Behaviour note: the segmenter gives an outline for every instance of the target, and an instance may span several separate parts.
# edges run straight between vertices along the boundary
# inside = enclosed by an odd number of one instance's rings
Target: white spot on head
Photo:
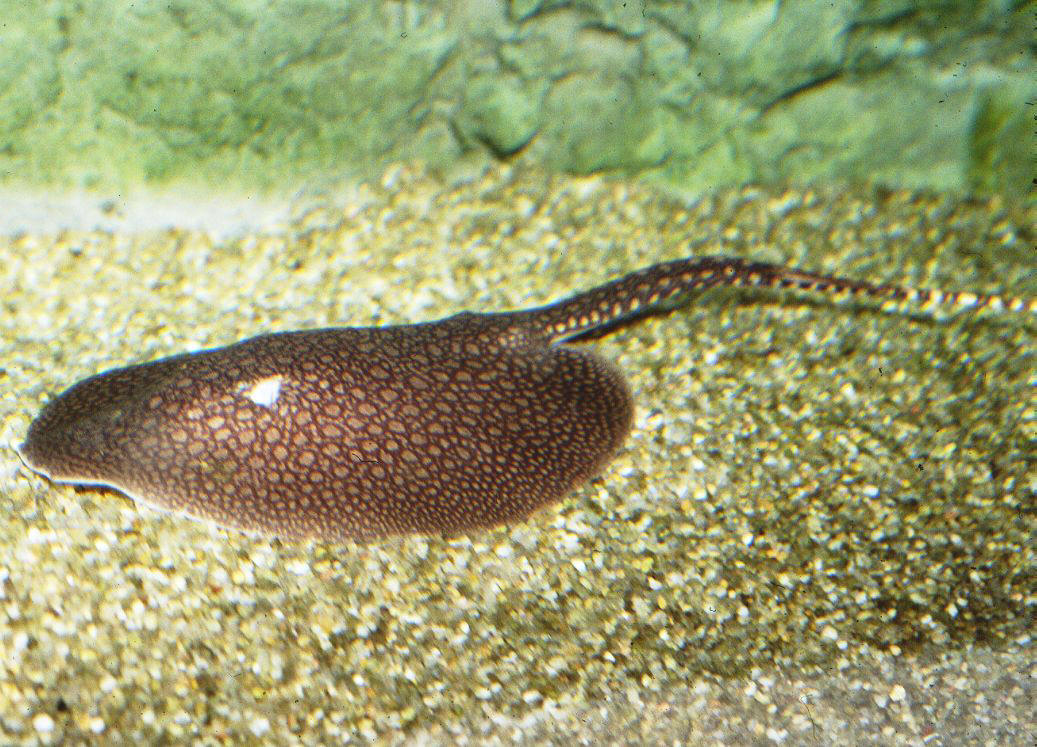
[[[269,408],[275,405],[279,397],[283,378],[279,375],[275,375],[253,382],[240,385],[239,390],[246,397],[258,405]]]

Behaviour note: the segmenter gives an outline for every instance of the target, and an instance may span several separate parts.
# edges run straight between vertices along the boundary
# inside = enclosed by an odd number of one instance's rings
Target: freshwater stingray
[[[632,425],[632,395],[618,370],[594,352],[567,344],[576,338],[597,335],[679,300],[693,291],[716,286],[787,288],[844,297],[869,297],[895,305],[1034,312],[1037,301],[873,284],[728,257],[701,257],[660,263],[544,307],[503,313],[462,313],[431,323],[367,328],[334,328],[260,335],[228,346],[107,371],[81,381],[50,402],[32,423],[19,453],[28,467],[54,481],[111,486],[139,501],[239,529],[284,537],[339,541],[411,533],[457,533],[520,520],[599,473],[619,449]]]

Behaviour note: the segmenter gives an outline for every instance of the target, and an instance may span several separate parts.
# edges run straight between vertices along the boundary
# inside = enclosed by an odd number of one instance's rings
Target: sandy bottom
[[[600,478],[522,524],[458,539],[409,538],[363,546],[299,545],[243,535],[141,507],[115,493],[52,484],[26,471],[9,448],[0,451],[0,743],[223,743],[323,744],[371,741],[428,744],[1033,744],[1032,611],[1035,527],[1032,473],[1034,321],[1010,314],[942,319],[772,293],[712,291],[661,319],[644,321],[590,344],[627,375],[638,407],[632,436]],[[727,253],[879,281],[1035,296],[1030,214],[952,197],[895,192],[744,189],[681,204],[633,185],[499,170],[450,188],[419,171],[400,168],[335,198],[266,200],[213,196],[0,195],[0,446],[17,444],[44,401],[73,382],[110,367],[292,328],[416,322],[467,310],[494,311],[539,305],[657,261],[694,254]]]
[[[206,232],[215,237],[222,238],[250,231],[266,231],[285,223],[297,198],[288,195],[280,199],[256,195],[222,195],[206,194],[198,190],[158,192],[138,191],[130,195],[106,194],[84,191],[56,193],[0,189],[0,234],[37,233],[43,234],[69,230],[80,231],[104,231],[130,233],[175,229]]]

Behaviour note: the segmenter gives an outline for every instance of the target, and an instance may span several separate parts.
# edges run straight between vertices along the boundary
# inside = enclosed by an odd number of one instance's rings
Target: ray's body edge
[[[538,308],[484,314],[464,312],[433,322],[382,327],[339,327],[263,334],[229,345],[109,370],[78,382],[45,406],[16,450],[26,467],[56,482],[110,487],[154,508],[254,534],[274,534],[290,539],[363,540],[408,533],[453,534],[520,520],[599,473],[619,449],[632,424],[633,399],[618,369],[591,351],[563,344],[603,328],[611,329],[658,307],[672,308],[689,293],[718,285],[820,292],[835,298],[865,297],[884,304],[1034,312],[1037,301],[876,285],[735,258],[702,256],[653,265],[590,290]],[[260,385],[278,379],[273,402]]]
[[[37,467],[30,464],[23,452],[24,443],[12,447],[21,462],[27,469],[53,483],[81,488],[92,488],[104,491],[114,491],[136,504],[142,505],[157,513],[181,518],[204,525],[211,525],[244,533],[253,536],[262,536],[262,532],[241,527],[220,524],[207,518],[182,509],[175,509],[150,496],[138,493],[126,486],[110,480],[98,480],[82,477],[48,475],[45,467]]]
[[[456,510],[462,493],[434,489],[427,468],[409,469],[408,475],[421,489],[391,517],[379,516],[379,506],[393,504],[392,489],[380,490],[395,476],[388,465],[406,466],[392,455],[416,464],[417,443],[430,449],[428,432],[405,433],[405,425],[386,418],[396,406],[415,423],[436,404],[426,396],[402,397],[391,387],[393,375],[411,376],[408,386],[430,392],[437,375],[447,396],[458,380],[472,380],[479,372],[499,377],[500,371],[485,371],[486,348],[502,336],[517,344],[513,328],[498,315],[462,313],[433,323],[374,328],[340,327],[262,334],[234,344],[109,370],[78,382],[49,403],[30,426],[28,438],[18,451],[26,466],[57,482],[102,485],[160,510],[205,519],[223,527],[296,539],[365,540],[396,534],[423,532],[450,535],[522,519],[601,471],[626,434],[632,415],[631,395],[617,369],[592,352],[561,347],[523,349],[500,345],[488,358],[500,367],[532,368],[517,379],[547,384],[544,394],[555,395],[551,422],[510,429],[511,447],[546,472],[539,481],[531,475],[499,485],[493,482],[495,467],[476,451],[480,447],[502,463],[502,449],[486,449],[472,423],[461,438],[442,448],[445,469],[480,483],[479,510]],[[271,494],[271,480],[234,481],[257,464],[241,464],[211,443],[188,455],[169,439],[190,449],[214,433],[217,439],[230,417],[225,408],[232,399],[251,423],[278,430],[259,459],[286,463],[289,475],[274,480],[306,487],[306,502],[281,494],[281,508],[292,505],[310,517],[326,512],[330,497],[344,494],[363,480],[363,515],[330,523],[296,521],[282,509],[278,519],[236,515],[233,498],[242,497],[244,507],[261,499],[245,497],[249,489]],[[109,456],[103,478],[87,468],[61,469],[74,463],[75,455],[62,455],[58,469],[46,463],[45,449],[57,410],[63,444],[76,443],[80,452]],[[483,423],[502,434],[515,411],[500,395],[524,397],[523,407],[547,406],[522,386],[499,390]],[[597,441],[582,427],[556,428],[564,409],[582,396],[582,415],[592,415],[611,436]],[[347,464],[329,491],[303,473],[320,459],[305,456],[315,450]],[[208,483],[178,490],[176,500],[144,476],[159,463],[162,473],[190,473]],[[167,407],[161,397],[185,381],[194,397],[205,385],[201,400],[177,399],[157,429],[144,399],[155,398],[155,407]],[[352,382],[334,393],[332,415],[322,418],[311,406],[315,390],[340,380]],[[127,375],[137,380],[128,400],[96,407],[96,390],[116,391]],[[430,524],[420,514],[441,493],[451,499],[445,517]],[[276,376],[281,379],[279,397],[260,403],[255,394],[257,384]],[[447,433],[451,418],[463,419],[456,406],[446,408],[446,418],[423,420],[433,433]],[[250,368],[242,364],[258,348],[268,352],[280,347],[281,358]],[[322,366],[338,367],[341,376],[307,378],[306,370],[323,355]],[[170,447],[162,458],[143,459],[158,430]],[[385,452],[368,437],[377,425],[376,438],[394,430],[402,434]],[[571,370],[577,380],[594,387],[589,398],[581,392],[564,393]],[[566,465],[544,445],[567,440]],[[127,429],[134,435],[116,438],[118,448],[110,447],[111,430]],[[464,328],[473,342],[452,340],[455,328]],[[132,475],[113,455],[131,454]],[[376,405],[363,399],[367,391],[388,398]],[[345,370],[344,365],[364,358],[363,370]],[[419,355],[438,356],[416,366],[411,361]],[[577,444],[585,437],[596,446],[588,452]],[[256,440],[253,430],[242,430],[251,444]],[[329,346],[349,353],[327,356]],[[464,397],[455,393],[451,399],[464,405]]]

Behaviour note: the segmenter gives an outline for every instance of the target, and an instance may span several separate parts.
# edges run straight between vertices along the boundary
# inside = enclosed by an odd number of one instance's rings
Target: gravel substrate
[[[633,435],[602,477],[525,523],[468,537],[402,539],[362,546],[295,545],[230,532],[146,509],[113,492],[54,485],[30,474],[8,448],[0,456],[0,743],[231,743],[324,744],[341,742],[631,744],[1034,744],[1033,608],[1035,603],[1035,321],[1011,314],[935,318],[771,292],[715,290],[663,318],[649,319],[591,343],[626,373],[639,406]],[[627,184],[496,169],[449,188],[417,168],[397,167],[376,184],[298,202],[283,221],[258,232],[221,236],[198,229],[30,231],[0,236],[0,374],[0,444],[15,446],[43,402],[75,380],[113,366],[226,343],[260,332],[317,326],[407,323],[470,310],[495,311],[544,303],[644,265],[690,254],[737,254],[866,280],[1037,296],[1032,230],[1037,217],[998,204],[903,192],[745,189],[684,202]]]

